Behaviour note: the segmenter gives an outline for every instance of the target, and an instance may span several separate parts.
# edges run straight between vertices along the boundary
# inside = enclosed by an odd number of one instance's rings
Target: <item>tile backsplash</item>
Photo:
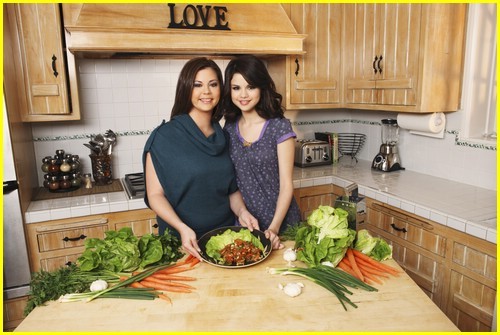
[[[82,145],[88,142],[91,136],[111,129],[118,135],[112,158],[114,178],[122,178],[125,174],[142,171],[142,153],[144,144],[152,130],[164,120],[168,120],[173,103],[178,74],[187,59],[82,59],[78,61],[80,81],[79,87],[82,115],[82,120],[68,122],[36,123],[32,125],[36,159],[40,166],[43,157],[54,154],[56,149],[62,149],[69,153],[79,155],[82,163],[82,172],[91,172],[89,150]],[[444,140],[412,135],[407,131],[401,129],[399,149],[403,165],[406,169],[496,191],[496,148],[482,145],[475,145],[460,141],[458,128],[461,122],[455,121],[461,116],[459,111],[446,116],[453,122],[448,122]],[[380,148],[380,119],[390,117],[397,117],[395,113],[387,113],[367,111],[333,110],[312,111],[288,111],[286,115],[290,119],[299,138],[313,138],[315,131],[350,132],[359,132],[367,135],[367,139],[357,158],[371,161]],[[223,70],[227,62],[226,58],[215,60]],[[39,168],[38,175],[39,185],[42,185],[44,173]]]

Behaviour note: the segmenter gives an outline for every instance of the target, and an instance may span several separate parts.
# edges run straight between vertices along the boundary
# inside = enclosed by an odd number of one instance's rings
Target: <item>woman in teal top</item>
[[[203,234],[218,227],[234,225],[238,222],[252,230],[258,227],[258,222],[247,210],[237,186],[233,165],[230,158],[225,135],[219,124],[214,117],[214,112],[219,101],[221,92],[222,76],[220,69],[214,62],[205,58],[195,58],[186,63],[181,71],[177,85],[175,99],[170,122],[164,122],[153,131],[145,146],[143,158],[146,186],[145,203],[156,213],[161,235],[168,228],[172,228],[181,237],[183,248],[189,253],[201,259],[197,239]]]

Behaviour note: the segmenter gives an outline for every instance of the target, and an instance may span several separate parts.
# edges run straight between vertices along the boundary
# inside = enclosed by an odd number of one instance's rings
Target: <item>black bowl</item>
[[[198,245],[201,250],[200,254],[205,261],[210,264],[218,267],[227,268],[240,268],[245,267],[252,266],[261,262],[267,258],[270,254],[272,250],[272,245],[270,240],[266,238],[265,234],[262,231],[254,229],[251,233],[258,238],[259,238],[264,247],[263,256],[260,260],[252,263],[241,265],[228,265],[218,264],[217,261],[210,257],[206,253],[206,245],[211,237],[223,234],[227,230],[229,229],[233,231],[238,232],[243,229],[249,229],[241,226],[228,226],[226,227],[221,227],[213,230],[203,235],[198,241]]]

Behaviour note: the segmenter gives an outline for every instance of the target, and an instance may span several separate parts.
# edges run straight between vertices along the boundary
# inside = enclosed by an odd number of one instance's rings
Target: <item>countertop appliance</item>
[[[21,209],[18,191],[18,183],[13,156],[8,119],[6,111],[5,100],[4,105],[3,120],[4,124],[3,139],[4,168],[3,181],[3,232],[4,236],[3,273],[3,286],[4,300],[20,297],[28,294],[31,275],[24,228],[23,215]]]
[[[144,198],[145,192],[145,186],[144,173],[141,172],[137,173],[126,174],[124,178],[122,178],[122,183],[125,190],[129,199],[137,199]]]
[[[323,165],[327,165],[332,164],[331,149],[330,143],[324,141],[312,139],[297,139],[295,142],[295,158],[294,162],[295,166],[301,167],[305,167]]]
[[[396,119],[381,119],[382,125],[381,133],[382,143],[379,152],[373,160],[372,164],[372,168],[377,169],[381,171],[387,172],[394,171],[402,169],[397,145],[399,140],[399,127]]]

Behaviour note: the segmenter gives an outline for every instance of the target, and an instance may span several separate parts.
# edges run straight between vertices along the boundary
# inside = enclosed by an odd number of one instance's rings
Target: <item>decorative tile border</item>
[[[373,126],[381,126],[381,123],[377,121],[369,121],[345,119],[340,119],[338,120],[330,120],[308,121],[298,121],[292,122],[292,125],[297,126],[303,126],[322,125],[346,123],[352,123]],[[472,142],[460,139],[459,131],[455,130],[445,130],[446,133],[455,136],[455,145],[462,146],[466,146],[471,148],[497,151],[496,145],[485,144]],[[33,137],[33,142],[59,141],[83,139],[90,139],[97,134],[76,134],[78,135],[62,136]],[[118,136],[132,136],[149,135],[152,130],[133,130],[129,131],[115,132]]]
[[[381,126],[381,123],[377,121],[349,120],[351,119],[341,119],[337,120],[331,120],[309,121],[304,121],[292,122],[292,125],[296,126],[313,125],[338,124],[343,123],[352,123],[365,125],[376,126]],[[496,145],[486,144],[474,142],[469,141],[460,139],[459,131],[455,130],[445,130],[445,133],[455,136],[455,145],[461,146],[465,146],[477,149],[481,149],[488,150],[497,151]]]

